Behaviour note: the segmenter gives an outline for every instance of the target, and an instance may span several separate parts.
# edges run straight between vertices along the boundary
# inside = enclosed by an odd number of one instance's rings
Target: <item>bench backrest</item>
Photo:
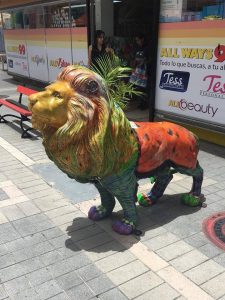
[[[30,96],[32,94],[37,93],[37,91],[33,90],[23,86],[17,86],[17,92],[21,93],[19,94],[25,94],[23,95]]]

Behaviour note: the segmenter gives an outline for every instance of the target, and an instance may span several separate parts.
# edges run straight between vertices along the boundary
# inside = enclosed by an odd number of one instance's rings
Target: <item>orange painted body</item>
[[[165,161],[169,160],[179,166],[191,169],[195,168],[197,163],[198,145],[198,141],[194,134],[183,127],[172,123],[166,122],[142,122],[144,123],[134,122],[139,127],[135,129],[139,142],[141,152],[138,163],[137,170],[138,173],[145,173],[153,170],[161,165]]]

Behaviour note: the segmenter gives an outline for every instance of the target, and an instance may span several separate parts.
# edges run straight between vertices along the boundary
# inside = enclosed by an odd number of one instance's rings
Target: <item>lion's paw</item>
[[[154,201],[149,197],[145,194],[143,193],[139,193],[137,196],[138,201],[139,205],[146,207],[152,206],[152,205],[156,204],[156,201]]]
[[[132,233],[134,229],[134,225],[133,225],[129,222],[125,223],[125,221],[115,220],[117,221],[114,221],[112,225],[112,229],[116,232],[123,235],[128,235]]]
[[[205,198],[203,194],[199,195],[201,196],[196,196],[190,193],[188,194],[183,194],[181,198],[181,202],[186,205],[189,206],[193,207],[200,206],[205,206],[204,203],[206,199]]]
[[[100,206],[96,207],[97,206],[92,206],[89,210],[88,214],[88,218],[94,221],[98,221],[103,219],[109,215],[104,207]]]

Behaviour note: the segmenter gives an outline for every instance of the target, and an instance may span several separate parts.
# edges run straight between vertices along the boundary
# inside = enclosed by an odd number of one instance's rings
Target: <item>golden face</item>
[[[74,91],[71,87],[69,83],[65,81],[56,81],[56,82],[46,87],[44,91],[29,96],[29,108],[32,113],[32,123],[34,128],[41,130],[44,124],[57,129],[66,123],[67,119],[67,104],[70,98],[74,96]]]

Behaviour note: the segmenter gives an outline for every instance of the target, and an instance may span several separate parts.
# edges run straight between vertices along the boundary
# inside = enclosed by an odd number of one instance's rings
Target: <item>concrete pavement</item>
[[[99,202],[96,191],[87,185],[78,186],[59,173],[48,159],[41,144],[41,138],[37,136],[31,139],[21,139],[20,134],[12,124],[0,124],[0,299],[15,300],[42,300],[46,299],[59,300],[69,299],[76,300],[96,299],[109,300],[136,299],[140,300],[189,299],[225,299],[225,252],[211,243],[202,232],[202,221],[216,211],[225,211],[225,148],[202,142],[199,159],[205,171],[203,191],[206,196],[208,207],[203,209],[186,207],[180,204],[179,194],[188,191],[191,185],[190,179],[182,175],[175,175],[173,181],[166,190],[166,194],[156,206],[149,208],[138,207],[139,219],[139,227],[143,232],[142,237],[130,236],[121,236],[111,231],[111,219],[95,223],[87,219],[87,212],[90,206]],[[14,96],[14,82],[8,82],[3,86],[1,82],[0,94]],[[139,190],[148,190],[151,186],[149,181],[142,181]],[[121,213],[119,204],[113,217]],[[68,185],[70,192],[66,192]]]

